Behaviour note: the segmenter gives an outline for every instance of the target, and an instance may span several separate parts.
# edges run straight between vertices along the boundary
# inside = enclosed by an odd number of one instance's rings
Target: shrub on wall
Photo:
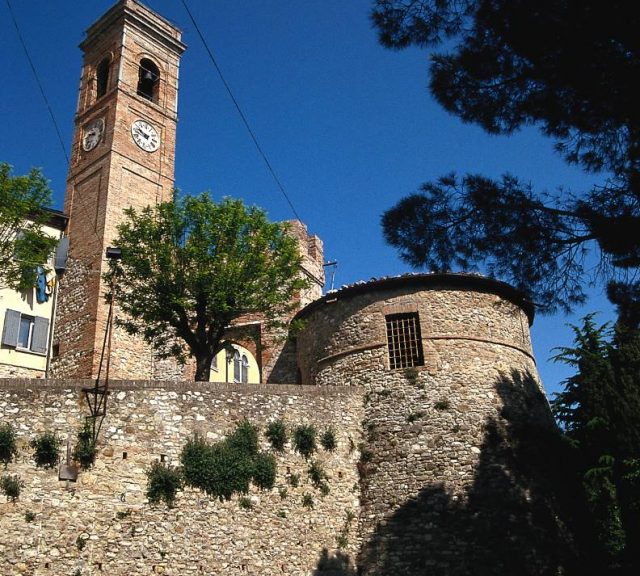
[[[314,487],[319,488],[323,484],[327,477],[323,467],[320,463],[314,460],[309,466],[308,471],[308,475]]]
[[[287,435],[285,423],[282,419],[278,419],[269,423],[266,430],[265,435],[273,448],[277,451],[282,452],[287,440]]]
[[[293,432],[293,441],[294,449],[304,457],[307,458],[316,451],[316,431],[314,425],[298,425]]]
[[[336,447],[336,442],[334,429],[330,427],[325,430],[320,439],[320,442],[323,448],[328,451],[334,451]]]
[[[258,451],[257,429],[246,420],[239,424],[234,432],[222,441],[212,444],[197,436],[187,442],[180,455],[185,483],[221,500],[229,500],[234,493],[248,493],[250,481],[262,488],[271,488],[275,480],[275,459]]]
[[[276,461],[274,455],[262,452],[256,455],[254,459],[254,464],[253,481],[256,486],[262,489],[272,489],[275,483],[276,473]]]
[[[8,501],[15,502],[19,497],[21,490],[24,486],[24,482],[20,478],[18,475],[5,475],[0,478],[0,489],[6,496]]]
[[[55,432],[45,432],[31,441],[30,445],[34,452],[34,460],[37,467],[54,468],[58,463],[60,451],[60,446],[62,441]]]
[[[12,425],[8,423],[0,424],[0,461],[4,464],[5,468],[10,461],[16,456],[18,452],[15,431]]]
[[[89,422],[85,420],[83,427],[78,433],[78,440],[72,455],[73,459],[78,462],[83,469],[88,469],[92,467],[95,461],[96,453],[97,452],[92,430]]]
[[[177,491],[183,487],[183,479],[180,470],[165,465],[159,462],[154,462],[151,467],[146,471],[147,479],[147,488],[146,495],[150,503],[157,503],[163,500],[169,508],[173,507],[175,500]]]

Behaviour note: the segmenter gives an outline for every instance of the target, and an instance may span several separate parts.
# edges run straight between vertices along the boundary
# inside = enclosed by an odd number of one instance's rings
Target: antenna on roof
[[[331,291],[335,290],[334,289],[334,285],[335,275],[338,263],[337,260],[333,260],[335,261],[329,261],[323,264],[323,267],[332,267],[331,275],[330,290]]]

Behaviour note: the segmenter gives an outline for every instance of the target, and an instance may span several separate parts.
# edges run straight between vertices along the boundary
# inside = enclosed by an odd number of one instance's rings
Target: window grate
[[[408,368],[424,364],[419,319],[417,313],[408,313],[404,314],[397,314],[386,316],[386,324],[390,369]]]

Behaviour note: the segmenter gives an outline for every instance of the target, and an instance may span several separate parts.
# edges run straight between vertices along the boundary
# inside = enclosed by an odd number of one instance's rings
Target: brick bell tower
[[[85,39],[80,46],[84,54],[78,104],[64,206],[69,222],[67,233],[69,243],[67,268],[61,280],[54,340],[54,355],[51,372],[53,377],[92,378],[97,374],[109,309],[104,302],[105,285],[101,277],[107,266],[105,251],[116,235],[116,226],[123,221],[123,210],[130,206],[137,209],[171,199],[174,186],[174,173],[179,59],[186,46],[181,41],[181,32],[172,24],[136,0],[121,0],[87,30]],[[131,338],[117,329],[111,361],[111,374],[116,378],[151,376],[153,355],[141,340]]]

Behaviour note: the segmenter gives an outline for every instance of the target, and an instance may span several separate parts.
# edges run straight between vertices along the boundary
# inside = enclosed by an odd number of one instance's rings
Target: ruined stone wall
[[[328,573],[322,570],[358,553],[359,488],[356,466],[362,416],[362,395],[359,389],[292,386],[218,385],[172,382],[114,382],[94,468],[80,473],[77,483],[58,482],[56,471],[35,468],[28,442],[44,430],[57,431],[62,438],[73,437],[87,412],[80,387],[87,381],[0,381],[0,422],[12,424],[18,432],[20,452],[17,462],[10,463],[4,474],[18,474],[25,484],[18,502],[0,502],[0,574],[56,575],[73,574],[79,569],[82,575],[204,574],[305,575]],[[196,432],[211,441],[222,439],[243,417],[260,427],[261,449],[269,449],[263,434],[269,420],[283,417],[289,426],[312,422],[320,433],[330,426],[335,430],[338,445],[334,453],[321,449],[312,457],[321,462],[328,476],[329,493],[324,497],[308,480],[308,463],[288,445],[284,454],[276,454],[278,467],[275,488],[264,492],[251,487],[252,510],[240,507],[237,495],[222,503],[190,487],[179,493],[174,509],[148,503],[145,496],[146,482],[145,470],[162,455],[170,465],[177,464],[182,445]],[[313,497],[313,509],[302,506],[304,493]],[[301,475],[298,488],[289,484],[292,474]],[[78,548],[78,538],[87,540],[83,549]],[[36,516],[27,522],[27,512]]]
[[[359,574],[370,575],[557,574],[564,545],[552,495],[545,485],[544,455],[555,429],[531,354],[527,316],[519,306],[495,292],[430,283],[424,286],[398,282],[395,287],[374,286],[369,290],[348,290],[327,296],[301,315],[307,324],[297,339],[299,363],[304,384],[358,387],[364,391],[363,443],[359,465],[362,495],[361,534],[363,545],[358,560]],[[385,315],[418,312],[425,364],[412,369],[389,369]]]

